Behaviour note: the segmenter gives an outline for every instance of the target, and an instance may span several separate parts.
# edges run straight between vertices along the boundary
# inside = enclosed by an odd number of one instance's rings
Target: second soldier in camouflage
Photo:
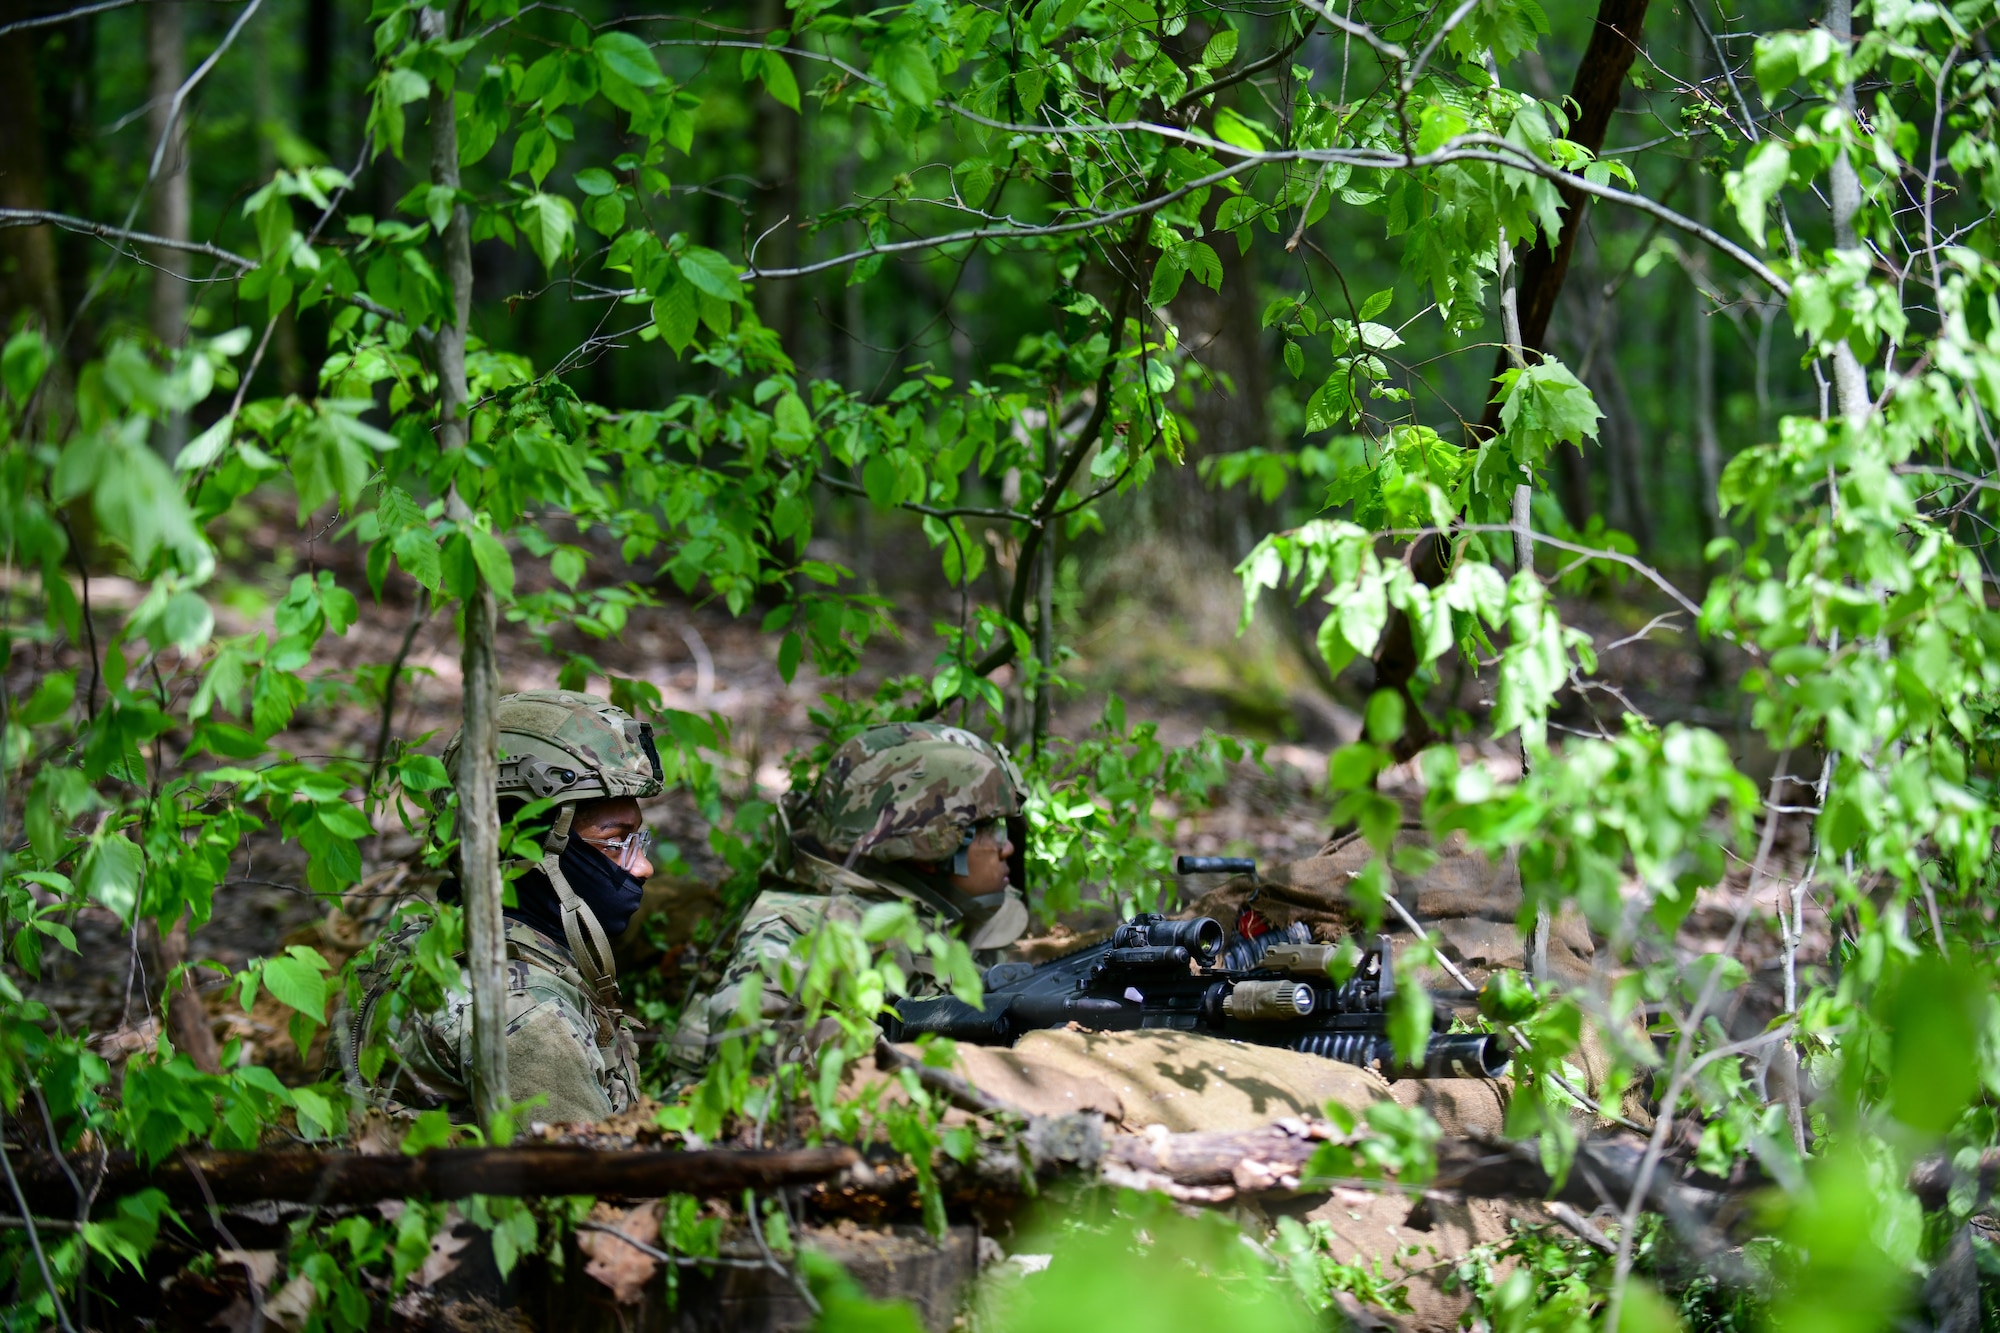
[[[872,727],[838,747],[806,798],[786,804],[787,829],[759,895],[746,915],[733,952],[715,991],[690,998],[673,1040],[671,1057],[683,1070],[698,1071],[735,1026],[746,980],[773,976],[796,942],[829,919],[858,923],[871,903],[901,899],[956,931],[975,954],[991,954],[1020,938],[1029,920],[1020,885],[1025,835],[1020,777],[1006,751],[966,730],[935,723],[899,723]],[[762,1022],[783,1025],[800,1016],[792,998],[767,985],[762,994]]]

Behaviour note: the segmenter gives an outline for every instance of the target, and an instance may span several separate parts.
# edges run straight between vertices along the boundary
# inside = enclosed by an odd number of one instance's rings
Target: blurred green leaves
[[[1011,1333],[1145,1333],[1150,1330],[1241,1328],[1266,1333],[1302,1333],[1319,1325],[1297,1290],[1228,1218],[1212,1213],[1184,1216],[1162,1197],[1121,1192],[1106,1217],[1103,1197],[1065,1222],[1049,1215],[1014,1241],[1015,1252],[1052,1255],[1046,1269],[1031,1274],[990,1278],[983,1297],[995,1324]]]

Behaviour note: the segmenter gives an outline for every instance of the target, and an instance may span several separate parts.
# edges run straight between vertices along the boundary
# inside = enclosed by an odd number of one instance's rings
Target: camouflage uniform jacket
[[[517,1103],[541,1095],[546,1103],[531,1115],[551,1123],[595,1121],[630,1108],[637,1096],[636,1042],[628,1019],[597,1000],[565,948],[522,922],[506,921],[506,1027],[509,1097]],[[353,1042],[365,1030],[382,995],[394,958],[429,924],[419,917],[383,939],[376,967],[365,977],[362,1009],[341,1037],[344,1072],[350,1086],[391,1113],[446,1106],[457,1119],[471,1115],[472,1026],[470,986],[462,971],[460,986],[448,988],[440,1008],[410,1018],[388,1036],[394,1054],[376,1087],[367,1086],[352,1055]]]
[[[789,955],[794,944],[829,918],[858,925],[870,904],[901,898],[912,902],[925,915],[950,909],[941,900],[910,885],[867,875],[794,848],[790,875],[780,876],[767,870],[764,886],[743,919],[731,957],[714,992],[690,996],[670,1045],[669,1056],[674,1065],[691,1072],[703,1069],[717,1044],[734,1029],[745,982],[752,976],[767,976]],[[997,950],[1017,938],[1028,919],[1017,890],[1008,889],[1010,904],[970,941],[982,966],[997,960]],[[761,994],[761,1017],[765,1023],[781,1024],[801,1017],[794,1000],[767,983]],[[927,980],[922,974],[927,961],[904,957],[897,959],[919,992]]]

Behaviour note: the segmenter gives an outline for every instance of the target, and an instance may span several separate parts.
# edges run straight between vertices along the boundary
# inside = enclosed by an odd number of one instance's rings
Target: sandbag
[[[1408,1311],[1394,1314],[1392,1327],[1412,1333],[1454,1333],[1471,1302],[1463,1289],[1447,1290],[1447,1276],[1472,1247],[1506,1241],[1511,1218],[1531,1223],[1546,1223],[1539,1207],[1504,1200],[1478,1199],[1451,1200],[1443,1196],[1425,1196],[1416,1200],[1392,1191],[1339,1188],[1305,1215],[1306,1221],[1324,1223],[1332,1233],[1332,1250],[1336,1261],[1373,1267],[1393,1286],[1404,1286]]]
[[[1175,1031],[1093,1032],[1065,1029],[1027,1033],[1008,1054],[1044,1079],[1055,1073],[1106,1089],[1118,1100],[1118,1124],[1131,1131],[1158,1124],[1173,1132],[1250,1130],[1282,1117],[1318,1117],[1331,1100],[1358,1114],[1372,1103],[1389,1099],[1389,1085],[1371,1071],[1310,1055]]]

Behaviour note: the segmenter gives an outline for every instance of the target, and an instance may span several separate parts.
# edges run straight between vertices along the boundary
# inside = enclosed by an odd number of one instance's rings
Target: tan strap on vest
[[[558,814],[541,865],[558,898],[566,940],[575,964],[600,1001],[609,1008],[616,1009],[616,969],[609,941],[595,915],[576,893],[560,870],[558,862],[561,851],[567,847],[574,814],[574,805],[564,805]]]

